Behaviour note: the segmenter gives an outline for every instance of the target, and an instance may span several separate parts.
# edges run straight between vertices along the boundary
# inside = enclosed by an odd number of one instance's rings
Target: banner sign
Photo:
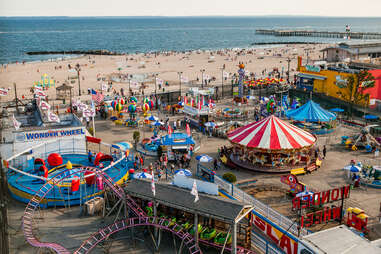
[[[84,128],[77,128],[73,129],[66,129],[56,130],[40,131],[28,132],[16,133],[15,141],[20,142],[24,142],[41,141],[45,141],[48,139],[55,138],[70,137],[80,135],[85,135],[85,131]]]

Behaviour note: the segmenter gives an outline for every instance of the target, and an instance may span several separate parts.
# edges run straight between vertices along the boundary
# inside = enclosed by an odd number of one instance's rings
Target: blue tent
[[[184,133],[172,133],[170,136],[169,134],[161,138],[161,144],[167,146],[180,146],[196,144],[195,143],[193,139],[193,138]]]
[[[326,122],[337,119],[336,118],[336,114],[324,109],[318,104],[314,102],[310,99],[307,103],[300,107],[296,109],[291,109],[286,112],[286,116],[294,120],[312,122]]]

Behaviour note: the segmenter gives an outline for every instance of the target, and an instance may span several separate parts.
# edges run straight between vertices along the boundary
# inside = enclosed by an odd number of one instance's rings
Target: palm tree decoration
[[[358,73],[350,75],[346,80],[346,85],[336,94],[340,95],[342,99],[350,103],[350,117],[353,113],[353,105],[360,105],[367,106],[369,103],[370,94],[366,92],[366,89],[373,87],[375,83],[375,79],[373,75],[365,70]]]

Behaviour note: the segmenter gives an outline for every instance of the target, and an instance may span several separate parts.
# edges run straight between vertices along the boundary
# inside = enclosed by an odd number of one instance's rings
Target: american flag
[[[99,104],[103,101],[104,97],[104,95],[99,92],[98,92],[93,89],[91,91],[92,96],[92,100],[98,103]]]

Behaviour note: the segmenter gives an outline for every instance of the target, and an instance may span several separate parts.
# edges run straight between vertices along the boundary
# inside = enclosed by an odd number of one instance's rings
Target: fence
[[[257,234],[253,232],[251,234],[251,243],[259,249],[263,251],[264,253],[269,254],[283,254],[284,252],[280,250],[279,250],[271,244],[265,239],[258,234]]]
[[[296,236],[299,235],[298,224],[281,214],[276,211],[267,205],[261,202],[245,192],[236,186],[226,181],[216,174],[214,177],[214,183],[215,183],[228,194],[236,199],[240,200],[240,201],[252,204],[254,206],[254,210],[264,216],[270,220],[275,223],[283,229],[290,232]],[[301,236],[309,234],[307,230],[303,228],[299,231]],[[200,165],[204,170],[210,170]]]

